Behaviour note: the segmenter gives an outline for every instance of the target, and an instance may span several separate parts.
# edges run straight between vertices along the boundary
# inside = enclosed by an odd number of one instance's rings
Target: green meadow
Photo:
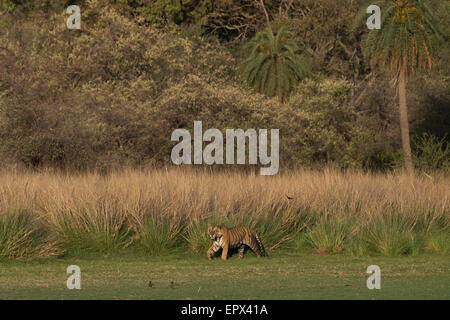
[[[205,257],[181,252],[165,256],[153,257],[140,257],[133,255],[121,255],[99,258],[84,258],[44,259],[25,262],[16,261],[2,262],[0,269],[0,299],[256,299],[450,299],[450,259],[446,256],[428,256],[395,258],[383,257],[360,257],[290,254],[283,251],[271,254],[268,258],[259,258],[249,253],[240,261],[236,254],[226,261],[219,259],[208,261]],[[67,290],[66,281],[69,276],[66,272],[68,265],[78,265],[81,270],[81,290]],[[367,267],[374,264],[381,268],[381,289],[367,289],[366,282],[369,276],[366,272]]]

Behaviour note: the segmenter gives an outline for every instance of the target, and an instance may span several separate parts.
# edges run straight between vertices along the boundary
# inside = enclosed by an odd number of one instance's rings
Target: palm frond
[[[436,19],[436,10],[438,10],[439,6],[430,7],[428,2],[421,0],[382,0],[378,1],[369,1],[367,5],[372,4],[378,5],[381,9],[382,25],[380,30],[370,30],[363,40],[363,51],[365,56],[373,67],[378,66],[383,67],[396,83],[402,70],[406,72],[407,78],[413,77],[418,70],[429,70],[432,65],[432,50],[436,42],[441,36],[441,32]],[[355,21],[355,26],[360,27],[365,23],[365,9],[368,6],[363,6],[362,10]]]
[[[252,39],[247,43],[246,48],[249,52],[248,58],[244,61],[242,69],[242,77],[247,83],[257,91],[271,97],[277,95],[283,102],[289,94],[296,83],[309,75],[310,73],[308,65],[303,57],[299,54],[300,50],[296,42],[290,39],[291,33],[282,27],[278,31],[275,36],[269,28],[260,32]]]

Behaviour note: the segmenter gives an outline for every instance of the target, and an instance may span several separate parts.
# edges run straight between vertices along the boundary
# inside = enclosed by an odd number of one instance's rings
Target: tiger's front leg
[[[223,247],[222,253],[222,257],[221,255],[222,260],[226,260],[227,259],[228,251],[228,244],[225,244]]]
[[[215,241],[212,246],[209,248],[207,252],[207,256],[209,260],[212,260],[212,255],[218,251],[220,247]]]

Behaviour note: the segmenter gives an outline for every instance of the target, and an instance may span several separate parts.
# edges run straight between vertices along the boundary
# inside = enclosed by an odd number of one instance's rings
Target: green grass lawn
[[[165,256],[154,257],[118,256],[99,258],[72,258],[25,261],[0,261],[0,299],[450,299],[450,256],[426,256],[389,258],[385,257],[368,257],[360,258],[338,255],[294,255],[283,252],[275,252],[270,257],[259,259],[249,253],[240,261],[236,254],[226,261],[218,259],[209,262],[205,257],[187,253],[181,253]],[[66,267],[73,264],[81,267],[81,290],[70,290],[66,288]],[[381,290],[370,290],[366,288],[367,267],[373,264],[381,267]],[[152,280],[152,287],[147,286]],[[174,288],[169,284],[174,281]]]

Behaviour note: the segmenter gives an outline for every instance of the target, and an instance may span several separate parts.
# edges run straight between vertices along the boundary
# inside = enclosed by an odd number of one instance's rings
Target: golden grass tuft
[[[161,237],[166,236],[174,246],[176,238],[185,239],[188,245],[195,237],[192,233],[196,226],[212,221],[228,224],[248,224],[263,233],[266,248],[274,249],[294,239],[299,232],[311,232],[307,242],[318,252],[336,242],[336,247],[331,246],[328,253],[343,252],[346,239],[371,226],[393,215],[408,222],[403,224],[413,229],[420,227],[422,234],[436,230],[448,232],[450,190],[447,176],[423,177],[413,177],[400,174],[372,174],[360,172],[343,173],[329,169],[320,171],[299,170],[268,177],[240,172],[172,168],[155,170],[127,170],[106,175],[96,173],[70,174],[47,172],[36,173],[7,171],[0,173],[0,224],[3,217],[27,213],[32,223],[30,230],[41,229],[40,234],[48,235],[47,252],[50,256],[58,249],[61,253],[77,249],[82,251],[90,247],[92,251],[106,253],[119,249],[127,248],[141,241],[146,241],[143,247],[149,247],[154,240],[161,246]],[[339,231],[336,239],[328,239],[330,232],[326,230],[334,230],[333,221],[345,222],[345,228]],[[366,233],[383,232],[378,223],[377,228]],[[201,248],[205,247],[197,243],[191,245]],[[161,232],[157,236],[147,232]],[[157,225],[148,225],[149,219]],[[384,235],[383,241],[390,244]]]

